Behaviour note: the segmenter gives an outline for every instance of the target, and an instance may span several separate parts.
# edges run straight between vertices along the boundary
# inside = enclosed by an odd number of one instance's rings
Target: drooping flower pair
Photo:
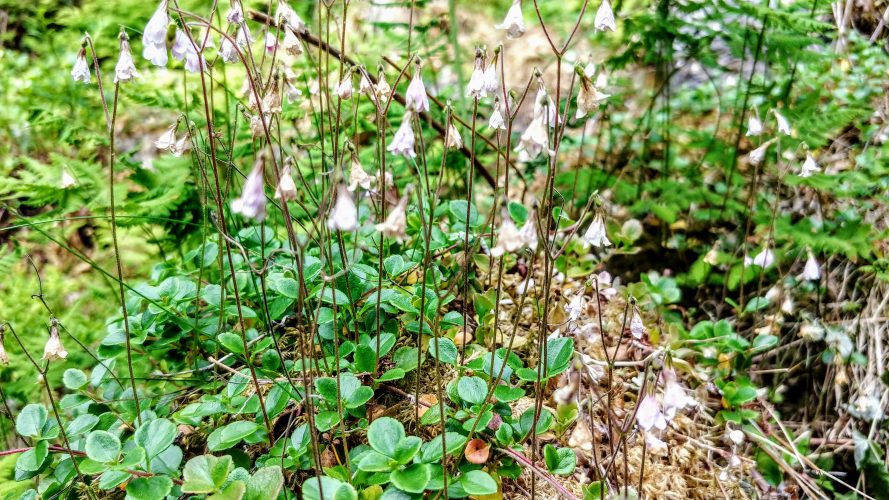
[[[174,156],[178,157],[182,155],[185,151],[189,149],[188,134],[183,135],[180,139],[176,139],[176,131],[178,127],[178,121],[172,125],[155,141],[155,146],[160,150],[170,151]]]
[[[470,98],[479,99],[495,95],[499,86],[499,81],[496,70],[498,54],[496,50],[492,62],[485,68],[485,60],[483,51],[477,48],[476,55],[475,66],[466,89],[466,96]]]

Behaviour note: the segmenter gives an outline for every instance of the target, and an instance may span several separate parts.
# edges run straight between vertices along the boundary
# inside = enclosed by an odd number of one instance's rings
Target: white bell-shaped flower
[[[807,250],[807,258],[802,275],[803,279],[811,281],[816,281],[820,280],[821,274],[820,269],[820,265],[816,258],[811,250]]]
[[[777,128],[779,132],[785,135],[792,135],[792,130],[788,120],[781,114],[777,110],[773,110],[777,124]]]
[[[410,110],[418,112],[424,112],[429,111],[430,108],[425,86],[420,75],[419,64],[415,71],[412,79],[406,91],[405,96],[406,107]]]
[[[387,149],[391,153],[411,158],[417,157],[414,150],[415,138],[411,123],[410,124],[411,112],[407,111],[404,116],[402,121]]]
[[[533,213],[528,218],[520,230],[520,235],[526,246],[532,251],[536,251],[538,244],[538,239],[535,215]]]
[[[155,140],[155,145],[157,149],[164,150],[171,150],[176,142],[176,133],[177,125],[178,124],[174,123],[163,133]]]
[[[448,129],[446,146],[451,149],[460,149],[463,147],[463,143],[462,138],[459,131],[452,122],[450,123]]]
[[[336,200],[327,221],[327,227],[332,231],[352,231],[358,228],[358,210],[346,186],[341,184],[338,188]]]
[[[352,74],[351,71],[347,71],[342,80],[337,87],[336,92],[337,97],[342,100],[347,100],[351,99],[353,92]]]
[[[45,344],[43,358],[45,360],[62,360],[68,357],[68,353],[62,345],[58,330],[57,320],[53,319],[51,323],[49,338]]]
[[[240,3],[236,1],[233,1],[231,7],[227,13],[226,18],[228,22],[232,24],[239,25],[244,21],[243,12],[240,6]]]
[[[639,427],[645,431],[649,431],[654,428],[661,430],[665,429],[667,425],[667,421],[656,398],[652,395],[647,395],[638,404],[636,411],[636,420]]]
[[[76,82],[81,82],[87,84],[91,83],[91,75],[88,63],[86,57],[86,53],[84,48],[81,48],[76,59],[71,72],[72,79]]]
[[[120,34],[120,45],[119,58],[115,68],[115,76],[114,83],[131,81],[140,75],[136,68],[134,62],[127,36],[124,32]]]
[[[612,244],[608,238],[605,224],[602,216],[597,214],[593,221],[587,229],[582,238],[584,248],[588,248],[592,246],[601,248],[610,246]]]
[[[219,54],[222,60],[227,63],[234,63],[239,61],[238,51],[234,43],[233,43],[227,38],[223,38],[220,47]]]
[[[498,232],[498,237],[496,245],[491,250],[492,257],[500,257],[508,252],[514,252],[522,248],[525,243],[525,240],[513,221],[508,215],[505,215]]]
[[[275,16],[276,23],[280,25],[283,23],[287,25],[298,34],[302,35],[307,32],[307,26],[305,23],[289,4],[284,0],[279,0]]]
[[[348,188],[349,191],[354,192],[359,186],[363,189],[370,190],[372,186],[375,182],[376,178],[366,173],[361,164],[357,156],[358,155],[353,155],[351,160],[350,177],[350,182]]]
[[[616,27],[614,15],[609,0],[603,0],[598,9],[595,18],[594,25],[597,30],[602,31],[608,30],[615,31]]]
[[[760,251],[757,255],[752,258],[752,264],[756,265],[762,268],[767,268],[771,266],[775,261],[775,257],[773,251],[769,247],[765,247],[762,251]]]
[[[393,210],[389,212],[385,221],[375,225],[375,229],[387,237],[394,238],[399,242],[403,241],[406,236],[406,209],[409,195],[405,194]]]
[[[748,128],[746,134],[746,136],[750,137],[755,136],[760,136],[763,132],[763,125],[760,119],[755,116],[750,116],[748,119]]]
[[[499,106],[495,106],[489,119],[488,123],[488,127],[495,130],[506,130],[507,126],[506,125],[503,117],[499,109]]]
[[[582,290],[580,290],[578,294],[574,296],[565,308],[566,313],[570,321],[577,321],[582,315],[585,308],[585,298]]]
[[[485,72],[483,67],[484,61],[482,57],[476,57],[475,66],[466,89],[466,97],[468,98],[479,99],[486,96],[485,85]]]
[[[807,157],[802,166],[800,171],[799,176],[804,178],[809,177],[814,174],[820,172],[820,168],[814,159],[811,153],[807,153]]]
[[[60,184],[59,184],[62,189],[67,189],[76,186],[76,180],[68,171],[65,167],[62,167],[61,172],[60,180]]]
[[[158,66],[165,66],[167,63],[166,38],[167,30],[170,20],[167,11],[167,0],[162,0],[147,24],[144,29],[142,38],[143,46],[143,57]]]
[[[303,50],[301,42],[292,29],[285,27],[284,30],[284,34],[282,46],[289,55],[298,56],[302,54]]]
[[[280,175],[279,183],[276,188],[275,198],[287,201],[296,199],[297,193],[296,186],[292,176],[292,168],[289,159],[285,163]]]
[[[761,165],[770,146],[772,142],[771,140],[764,143],[755,149],[749,152],[747,157],[748,161],[751,165],[757,166]]]
[[[521,0],[514,0],[502,23],[494,26],[497,29],[506,31],[507,38],[514,39],[521,37],[525,33],[526,29],[524,22],[522,9],[521,8]]]
[[[632,336],[637,339],[641,339],[647,331],[642,319],[637,310],[636,311],[634,307],[633,315],[630,322],[630,331]]]
[[[490,96],[495,96],[500,86],[500,81],[497,72],[497,63],[498,59],[496,54],[484,71],[482,88],[485,93]]]
[[[577,110],[575,118],[579,119],[596,110],[599,105],[611,96],[603,93],[587,78],[582,76],[580,90],[577,99]]]

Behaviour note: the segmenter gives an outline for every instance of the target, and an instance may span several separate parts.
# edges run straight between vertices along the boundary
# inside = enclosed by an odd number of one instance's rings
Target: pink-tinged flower
[[[649,431],[654,428],[662,430],[666,428],[667,424],[667,420],[661,410],[656,398],[652,395],[647,395],[638,404],[636,411],[636,420],[639,427],[645,431]]]
[[[279,0],[275,16],[276,23],[280,25],[283,23],[290,26],[292,30],[301,35],[307,33],[307,26],[300,17],[288,3],[283,0]]]
[[[177,125],[178,124],[174,123],[163,133],[156,139],[155,144],[156,148],[160,150],[171,150],[176,142],[176,133]]]
[[[219,54],[222,60],[227,63],[234,63],[239,61],[238,51],[234,43],[233,43],[227,38],[223,38],[220,48]]]
[[[807,250],[807,258],[802,275],[803,279],[811,281],[818,281],[821,276],[820,269],[820,265],[811,250]]]
[[[594,25],[597,30],[602,31],[608,30],[615,31],[616,27],[614,15],[612,9],[608,0],[603,0],[598,9],[595,18]]]
[[[509,215],[505,215],[498,232],[498,237],[496,245],[491,250],[492,257],[500,257],[508,252],[511,253],[521,249],[525,243],[521,233]]]
[[[44,350],[43,359],[48,360],[62,360],[67,358],[68,353],[62,345],[58,330],[58,322],[54,317],[51,322],[50,333],[49,337],[45,345]]]
[[[419,65],[417,65],[412,80],[408,87],[405,95],[406,107],[410,110],[418,112],[424,112],[429,111],[430,108],[425,86],[420,76]]]
[[[792,130],[788,120],[781,114],[777,110],[773,110],[777,124],[778,131],[785,135],[792,135]]]
[[[632,336],[637,339],[641,339],[647,331],[646,327],[645,327],[640,315],[634,308],[633,315],[630,324],[630,331]]]
[[[264,191],[263,162],[261,157],[254,165],[244,184],[241,196],[233,201],[231,207],[233,212],[238,213],[246,217],[254,219],[261,222],[266,218],[266,199]]]
[[[235,39],[235,43],[240,47],[244,48],[248,48],[253,40],[246,23],[244,23],[238,28]]]
[[[81,82],[87,84],[91,83],[91,75],[88,63],[86,59],[86,52],[84,48],[81,48],[76,59],[71,72],[72,79],[76,82]]]
[[[588,248],[591,246],[600,247],[606,247],[611,246],[611,243],[607,236],[606,228],[601,214],[596,216],[582,237],[583,244],[584,248]]]
[[[466,89],[466,97],[469,98],[479,99],[485,96],[486,94],[484,86],[484,82],[485,72],[483,67],[484,63],[484,60],[480,55],[476,57],[475,66]]]
[[[171,53],[174,59],[182,61],[184,60],[187,54],[195,51],[193,44],[186,33],[182,30],[177,28],[175,34],[174,42],[171,48]]]
[[[351,160],[350,177],[350,182],[348,187],[348,191],[353,192],[360,186],[362,188],[366,190],[370,190],[372,185],[376,180],[376,178],[367,174],[361,165],[357,155],[353,155]]]
[[[353,93],[353,89],[352,76],[351,70],[348,70],[344,76],[342,80],[337,87],[336,92],[337,97],[342,100],[347,100],[351,99]]]
[[[197,73],[201,71],[206,69],[206,62],[202,56],[194,52],[188,52],[185,57],[185,62],[184,66],[185,70],[191,73]]]
[[[670,421],[676,416],[677,412],[682,410],[688,407],[697,405],[697,402],[687,394],[686,390],[679,382],[674,370],[672,369],[665,369],[662,373],[662,379],[664,380],[663,407],[663,413],[666,420]]]
[[[65,167],[62,167],[61,171],[60,184],[61,189],[67,189],[75,186],[76,182],[75,178],[71,175]]]
[[[746,134],[747,137],[756,136],[760,136],[763,132],[763,125],[759,118],[755,116],[750,116],[748,119],[748,128]]]
[[[120,34],[120,51],[118,61],[116,65],[114,83],[133,81],[139,74],[135,66],[127,36],[124,32]]]
[[[804,178],[809,177],[814,174],[820,172],[820,169],[818,165],[811,154],[812,153],[807,153],[807,157],[802,166],[800,171],[799,176]]]
[[[239,3],[233,2],[226,16],[227,21],[232,24],[239,25],[244,21],[243,12],[241,8]]]
[[[404,115],[403,119],[392,140],[387,147],[387,151],[396,154],[411,158],[417,157],[414,150],[415,140],[414,133],[410,121],[412,112],[408,111]]]
[[[512,39],[520,38],[525,33],[526,29],[524,22],[521,6],[521,0],[514,0],[502,23],[494,26],[497,29],[506,31],[507,38]]]
[[[279,182],[274,195],[276,199],[287,201],[296,199],[297,193],[295,183],[292,176],[292,170],[289,158],[285,163],[281,173]]]
[[[396,239],[398,242],[402,242],[406,236],[406,209],[409,195],[405,194],[399,201],[398,205],[388,214],[386,219],[383,223],[379,223],[375,225],[376,230],[380,232],[385,236]]]
[[[143,46],[143,57],[158,66],[165,66],[167,62],[166,39],[167,30],[170,20],[167,11],[167,0],[161,2],[144,29],[142,38]]]
[[[346,186],[341,184],[338,188],[336,201],[327,221],[327,227],[332,231],[352,231],[358,228],[358,210]]]
[[[285,25],[284,30],[284,36],[282,44],[283,47],[287,53],[295,57],[300,55],[304,52],[300,41],[292,29]]]
[[[274,52],[276,48],[278,41],[275,35],[271,31],[267,31],[264,38],[266,52],[270,54]]]

